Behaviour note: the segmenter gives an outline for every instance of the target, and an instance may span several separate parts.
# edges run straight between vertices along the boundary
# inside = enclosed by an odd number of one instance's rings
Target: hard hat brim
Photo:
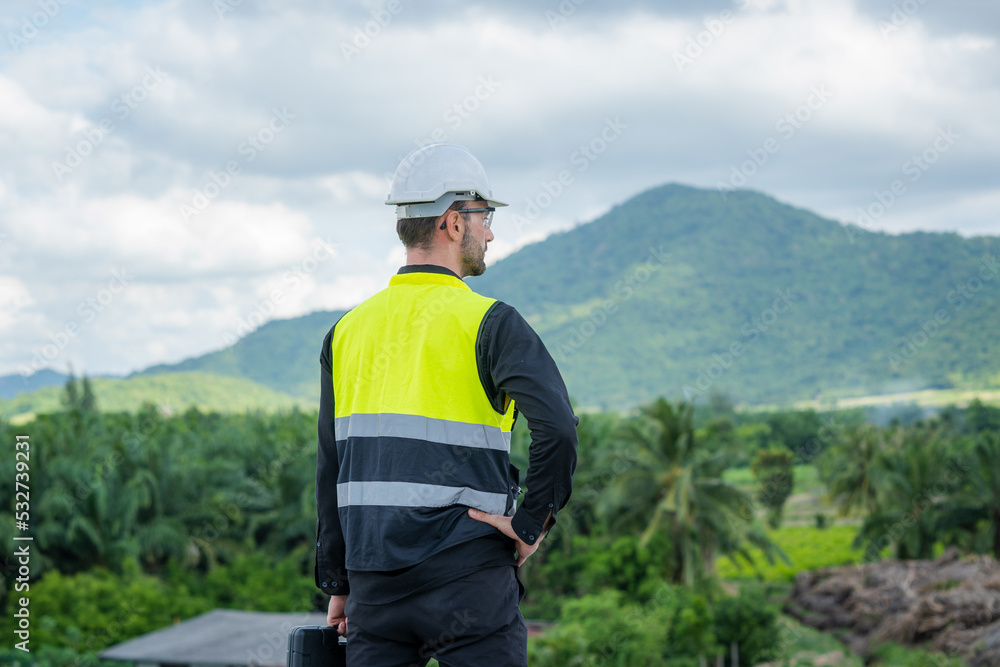
[[[489,207],[496,208],[509,206],[506,203],[486,197],[475,191],[469,192],[450,192],[443,195],[433,202],[385,202],[389,204],[396,204],[396,215],[397,219],[429,217],[437,217],[445,213],[455,201],[472,201],[481,200],[486,202]]]

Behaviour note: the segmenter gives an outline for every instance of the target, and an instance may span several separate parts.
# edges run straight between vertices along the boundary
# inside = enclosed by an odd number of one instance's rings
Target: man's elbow
[[[554,436],[563,446],[575,450],[578,444],[577,424],[578,419],[574,417],[574,420],[565,422],[555,431]]]
[[[554,441],[559,443],[559,455],[565,460],[568,465],[570,477],[575,471],[577,459],[578,436],[575,425],[571,424],[566,427],[559,429],[554,435]]]

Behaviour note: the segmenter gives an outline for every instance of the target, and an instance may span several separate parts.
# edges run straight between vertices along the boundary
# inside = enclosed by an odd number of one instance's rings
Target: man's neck
[[[461,271],[461,265],[457,258],[453,258],[442,252],[430,252],[413,249],[407,250],[406,266],[427,264],[440,266],[450,270],[461,278],[464,278]]]
[[[423,273],[431,273],[452,276],[458,278],[458,275],[448,268],[434,264],[408,264],[401,267],[396,274]]]

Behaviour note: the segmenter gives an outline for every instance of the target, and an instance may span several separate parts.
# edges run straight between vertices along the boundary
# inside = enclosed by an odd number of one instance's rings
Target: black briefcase
[[[299,626],[291,630],[288,641],[288,650],[286,663],[287,667],[346,667],[346,640],[339,635],[336,626]]]

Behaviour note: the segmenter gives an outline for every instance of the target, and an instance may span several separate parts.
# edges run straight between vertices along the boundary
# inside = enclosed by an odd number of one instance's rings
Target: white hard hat
[[[421,145],[405,157],[396,170],[386,204],[396,206],[397,219],[420,217],[436,217],[444,213],[456,200],[486,200],[489,207],[502,207],[508,204],[493,199],[493,193],[482,165],[466,147],[450,142],[437,142]]]

